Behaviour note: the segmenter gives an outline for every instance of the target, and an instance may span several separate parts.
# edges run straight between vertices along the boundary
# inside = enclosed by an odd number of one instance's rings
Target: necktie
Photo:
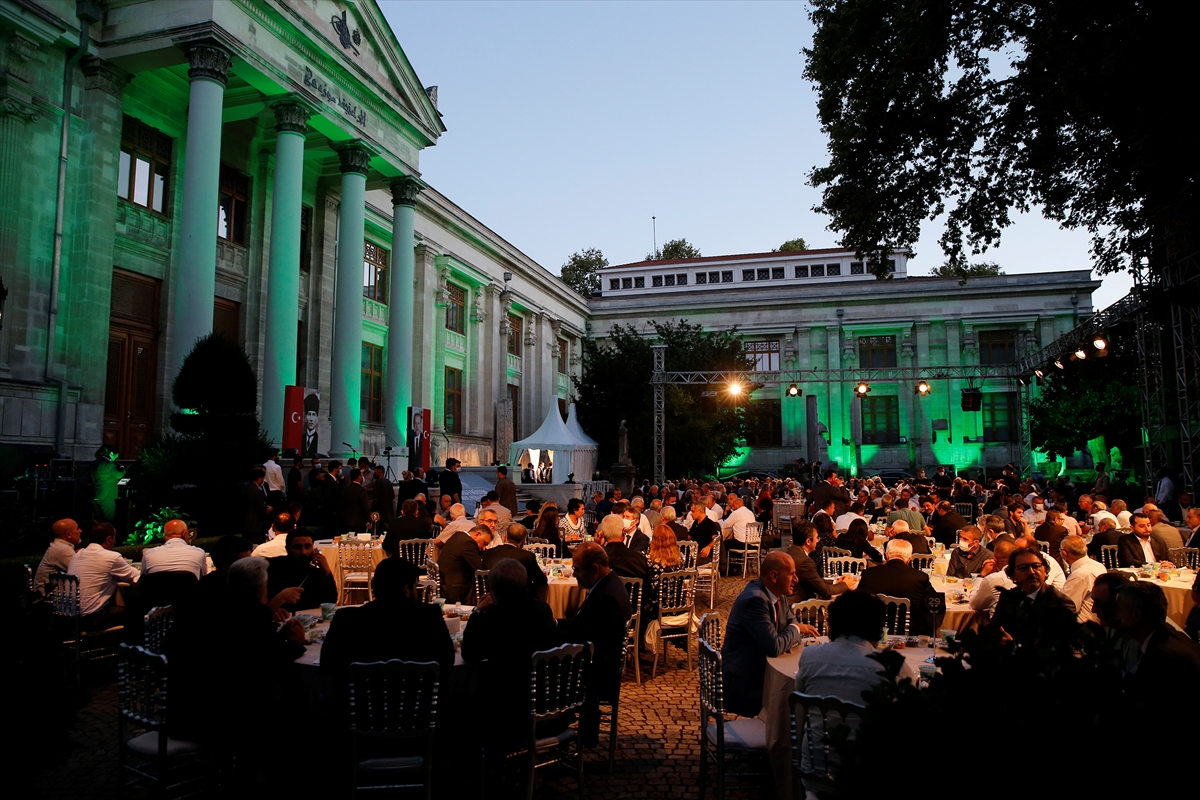
[[[777,633],[781,630],[783,617],[781,598],[777,599],[774,607],[776,620],[775,619]]]

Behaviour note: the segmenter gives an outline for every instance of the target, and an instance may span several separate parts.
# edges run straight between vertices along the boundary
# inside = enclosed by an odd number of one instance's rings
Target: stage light
[[[1104,334],[1098,334],[1093,338],[1092,345],[1097,351],[1105,351],[1108,347],[1108,340]]]
[[[1019,385],[1023,387],[1027,385],[1027,381],[1025,377],[1020,375],[1017,379]]]
[[[802,395],[802,391],[797,385],[793,383],[788,388],[786,392],[789,397],[799,397]]]
[[[1075,351],[1074,355],[1077,359],[1081,360],[1085,360],[1088,354],[1084,348],[1081,347]]]
[[[737,382],[734,382],[729,385],[729,391],[731,395],[737,396],[741,394],[743,390],[743,388],[741,384]]]
[[[1066,369],[1061,359],[1055,359],[1053,363],[1055,367],[1062,370]]]
[[[931,386],[925,381],[923,380],[918,382],[915,388],[915,392],[922,397],[928,395],[931,391]]]
[[[856,394],[861,397],[865,395],[870,392],[870,386],[865,382],[859,382],[855,388]]]
[[[1045,375],[1044,371],[1040,368],[1033,370],[1036,377],[1040,379],[1044,379]]]

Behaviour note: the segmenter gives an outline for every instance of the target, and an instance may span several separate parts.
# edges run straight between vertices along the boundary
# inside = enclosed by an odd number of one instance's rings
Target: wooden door
[[[151,278],[114,269],[112,303],[108,344],[103,439],[105,445],[119,452],[123,458],[135,458],[153,433],[157,380],[157,327],[159,294],[159,282]]]

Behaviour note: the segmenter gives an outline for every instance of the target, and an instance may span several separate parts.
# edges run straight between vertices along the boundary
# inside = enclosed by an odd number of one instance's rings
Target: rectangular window
[[[771,280],[781,280],[785,278],[785,271],[783,267],[772,267],[771,270]]]
[[[687,274],[677,274],[676,277],[677,285],[682,286],[687,286],[688,278]]]
[[[824,277],[825,271],[824,265],[811,265],[810,273],[812,277]]]
[[[618,290],[620,287],[620,279],[616,278],[612,278],[610,281],[610,290]]]
[[[632,278],[627,277],[622,279],[622,289],[629,289],[633,288],[633,283]]]
[[[982,331],[978,333],[979,361],[980,365],[1003,365],[1012,364],[1017,361],[1017,332],[1013,330],[1000,330],[996,331]]]
[[[701,272],[696,274],[695,283],[698,285],[707,285],[707,273]]]
[[[676,280],[676,275],[665,275],[663,278],[664,286],[671,287],[675,286]]]
[[[781,401],[777,399],[765,399],[750,402],[747,408],[746,419],[746,444],[750,446],[769,447],[777,447],[782,445],[781,414]]]
[[[466,316],[465,312],[466,298],[466,290],[454,284],[447,284],[449,303],[446,310],[446,329],[459,333],[465,333],[465,326]]]
[[[721,271],[721,279],[722,283],[733,283],[733,271]]]
[[[742,272],[742,281],[755,281],[755,270],[751,269],[743,269]]]
[[[515,315],[508,315],[510,330],[508,335],[507,352],[510,354],[518,357],[522,355],[523,318]]]
[[[638,276],[634,278],[634,288],[645,288],[645,280],[644,276]]]
[[[899,444],[900,434],[899,430],[898,397],[894,396],[886,397],[862,397],[862,444]]]
[[[809,270],[808,265],[796,265],[795,268],[795,278],[805,278],[809,277]]]
[[[218,238],[240,245],[246,245],[247,220],[249,204],[249,177],[222,163],[220,167],[220,178],[218,226]]]
[[[894,273],[896,270],[896,264],[895,260],[887,260],[887,269],[888,273]]]
[[[507,384],[507,394],[508,398],[511,402],[512,408],[513,440],[517,441],[521,439],[520,424],[521,415],[520,398],[520,387],[512,384]]]
[[[661,288],[663,285],[663,276],[659,275],[654,275],[656,276],[652,276],[652,287],[656,287]]]
[[[983,440],[987,442],[1017,442],[1017,427],[1019,423],[1016,392],[988,392],[982,394],[982,404]]]
[[[363,296],[386,305],[387,301],[387,275],[389,251],[378,246],[369,241],[365,241],[364,245]]]
[[[770,279],[770,272],[769,268],[762,268],[757,270],[757,280],[761,281]]]
[[[827,264],[826,267],[826,276],[840,276],[841,272],[841,268],[840,264]]]
[[[559,339],[558,344],[557,372],[563,374],[567,374],[569,361],[568,354],[568,344],[566,340]]]
[[[300,256],[300,267],[301,271],[306,271],[310,269],[311,265],[311,255],[313,220],[313,208],[308,206],[302,206],[301,221]]]
[[[383,424],[382,402],[383,398],[383,348],[363,342],[362,348],[361,416],[361,421],[370,424]]]
[[[117,191],[118,197],[160,213],[166,213],[167,186],[172,150],[172,138],[135,118],[126,115],[123,120]]]
[[[859,367],[864,368],[889,368],[897,366],[896,347],[896,336],[868,336],[859,338]]]
[[[865,274],[864,263],[862,262],[851,262],[850,267],[850,275],[861,275]]]
[[[708,282],[711,284],[719,283],[720,279],[720,272],[708,272]]]
[[[213,332],[221,335],[229,341],[240,344],[240,303],[222,298],[216,297],[214,301],[214,313]]]
[[[776,340],[770,341],[752,341],[743,343],[744,352],[754,360],[754,371],[777,372],[780,368],[780,342]]]
[[[462,427],[463,371],[446,366],[445,371],[444,406],[444,430],[448,433],[462,433]]]

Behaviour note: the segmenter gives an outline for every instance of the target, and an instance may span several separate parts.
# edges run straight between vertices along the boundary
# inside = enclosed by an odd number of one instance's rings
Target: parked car
[[[878,477],[889,487],[894,485],[901,480],[908,481],[914,480],[915,476],[905,471],[896,469],[888,469],[868,474],[868,477]]]

